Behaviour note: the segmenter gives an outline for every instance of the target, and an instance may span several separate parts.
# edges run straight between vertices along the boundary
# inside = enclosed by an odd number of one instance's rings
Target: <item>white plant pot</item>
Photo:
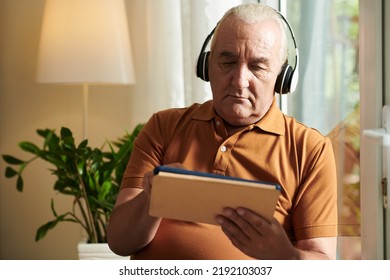
[[[107,243],[86,243],[82,242],[78,244],[78,256],[80,260],[129,260],[130,257],[126,257],[120,256],[112,252]]]

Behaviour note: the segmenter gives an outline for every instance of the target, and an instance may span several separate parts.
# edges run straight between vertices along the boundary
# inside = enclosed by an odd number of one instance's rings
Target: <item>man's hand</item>
[[[144,175],[144,176],[142,184],[143,191],[148,195],[150,201],[150,199],[152,186],[152,182],[154,174],[153,170],[148,172]],[[178,163],[173,163],[165,165],[167,166],[177,168],[186,169],[183,164],[176,162]]]
[[[225,208],[222,214],[216,217],[216,221],[220,224],[223,231],[235,246],[249,256],[258,259],[295,259],[299,257],[297,251],[293,246],[283,228],[275,218],[270,222],[260,216],[249,210],[244,208],[233,209],[231,208]]]

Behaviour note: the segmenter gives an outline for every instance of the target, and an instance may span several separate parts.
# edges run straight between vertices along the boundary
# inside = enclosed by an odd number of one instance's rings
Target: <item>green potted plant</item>
[[[45,237],[48,232],[62,222],[71,222],[79,224],[85,232],[87,238],[86,243],[106,243],[106,232],[107,222],[116,200],[122,178],[133,147],[133,142],[144,125],[140,124],[135,127],[132,133],[127,133],[114,141],[106,141],[101,148],[93,148],[88,145],[88,140],[83,140],[77,145],[70,129],[62,127],[58,135],[54,129],[37,130],[37,134],[44,139],[41,148],[29,141],[20,142],[19,147],[24,151],[33,155],[30,159],[23,160],[11,155],[2,155],[3,159],[7,164],[5,171],[6,178],[16,178],[16,189],[22,193],[24,185],[23,173],[26,168],[36,160],[40,159],[49,163],[54,167],[50,169],[56,180],[52,188],[58,193],[73,197],[73,202],[66,213],[57,213],[54,200],[51,200],[51,210],[54,218],[38,228],[35,238],[36,242]]]

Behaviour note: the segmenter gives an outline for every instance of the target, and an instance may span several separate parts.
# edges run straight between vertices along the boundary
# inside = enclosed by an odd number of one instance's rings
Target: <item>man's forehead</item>
[[[278,26],[269,21],[258,21],[253,23],[249,23],[239,19],[231,20],[227,20],[221,23],[220,29],[215,40],[214,45],[216,53],[229,52],[233,54],[238,53],[241,49],[245,48],[249,51],[261,52],[267,50],[271,51],[275,46],[279,50],[280,37],[277,31]]]
[[[229,19],[228,17],[224,22],[220,23],[221,25],[217,34],[215,40],[232,41],[243,40],[258,41],[260,42],[264,40],[276,40],[277,37],[280,37],[280,30],[278,24],[275,20],[262,20],[253,22],[249,22],[236,18]]]

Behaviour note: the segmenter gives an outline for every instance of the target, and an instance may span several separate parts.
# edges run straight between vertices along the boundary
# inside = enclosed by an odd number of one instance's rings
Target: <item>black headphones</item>
[[[277,78],[275,85],[275,92],[282,94],[285,94],[294,92],[297,86],[299,75],[298,69],[299,63],[299,54],[295,37],[292,28],[287,20],[279,11],[274,10],[279,14],[281,18],[286,24],[291,34],[293,41],[295,49],[295,63],[294,68],[286,62],[282,67],[281,71]],[[197,62],[196,69],[196,75],[200,78],[205,81],[209,81],[208,67],[209,61],[210,51],[205,51],[205,50],[215,31],[216,26],[207,37],[204,42]]]

